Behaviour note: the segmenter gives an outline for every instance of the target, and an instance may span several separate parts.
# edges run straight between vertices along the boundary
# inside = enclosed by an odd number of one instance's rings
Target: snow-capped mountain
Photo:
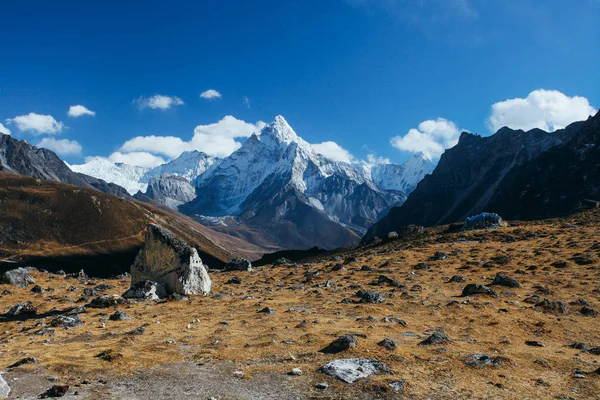
[[[132,195],[140,191],[145,191],[147,187],[147,183],[142,182],[142,178],[148,170],[147,168],[120,163],[113,163],[102,157],[95,157],[83,164],[79,165],[70,165],[72,171],[92,176],[123,187]]]
[[[433,170],[433,164],[420,153],[404,164],[351,164],[331,160],[316,152],[312,145],[298,136],[282,116],[277,116],[273,122],[248,138],[239,149],[223,159],[214,158],[200,151],[183,152],[177,159],[151,169],[110,163],[105,159],[93,159],[86,164],[72,167],[76,171],[80,171],[126,187],[137,199],[156,202],[193,216],[198,220],[214,222],[214,228],[233,234],[246,230],[244,238],[259,244],[269,243],[281,248],[336,247],[357,243],[361,235],[393,206],[401,205],[422,178]]]
[[[364,167],[374,184],[378,186],[380,189],[401,191],[407,194],[413,191],[418,183],[422,180],[425,175],[432,173],[435,167],[432,161],[425,156],[422,152],[418,152],[409,160],[402,164],[379,164],[365,165]]]
[[[412,189],[417,178],[412,175],[421,170],[422,176],[430,170],[425,159],[416,157],[406,166],[371,167],[367,170],[359,166],[330,160],[317,153],[310,144],[298,136],[282,116],[277,116],[272,123],[263,128],[259,134],[254,134],[235,152],[220,161],[193,181],[198,197],[191,202],[180,207],[183,212],[193,215],[214,217],[237,216],[246,224],[256,227],[268,227],[268,239],[282,247],[308,247],[316,245],[324,247],[335,247],[356,243],[356,236],[363,234],[367,228],[392,206],[401,204],[407,198],[404,189]],[[374,183],[372,176],[390,188],[382,189]],[[393,176],[394,170],[402,174],[394,181]]]
[[[141,182],[149,182],[151,178],[160,177],[166,174],[178,176],[185,178],[188,182],[202,174],[219,159],[202,152],[194,150],[184,152],[177,158],[165,164],[160,165],[147,171],[141,178]]]

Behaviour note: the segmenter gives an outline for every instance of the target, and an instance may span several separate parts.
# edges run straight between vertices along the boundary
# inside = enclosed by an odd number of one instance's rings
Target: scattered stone
[[[525,341],[525,344],[532,347],[545,347],[543,343],[538,341]]]
[[[336,263],[332,268],[332,271],[337,272],[337,271],[341,271],[346,269],[344,265],[340,263]]]
[[[574,373],[573,378],[576,379],[584,379],[586,378],[585,375],[584,375],[580,373]]]
[[[551,366],[549,362],[546,359],[542,358],[538,358],[534,360],[534,364],[535,363],[542,366],[546,368],[550,368]]]
[[[373,272],[374,270],[373,268],[366,265],[362,265],[360,270],[364,272]]]
[[[389,385],[392,390],[396,392],[399,392],[403,390],[405,385],[406,385],[407,380],[405,379],[399,379],[401,380],[389,382]]]
[[[328,354],[333,354],[341,352],[347,350],[351,348],[357,347],[358,343],[357,336],[353,334],[347,334],[349,335],[344,335],[335,340],[327,346],[319,351]]]
[[[390,231],[392,232],[388,232],[387,237],[388,240],[398,239],[399,237],[398,233],[394,231]]]
[[[416,264],[413,268],[413,269],[418,270],[428,270],[429,268],[427,264],[421,262],[421,263]]]
[[[596,262],[596,258],[594,254],[588,253],[579,253],[581,254],[576,254],[570,259],[573,261],[577,264],[580,265],[588,265],[593,264]]]
[[[568,347],[586,352],[589,350],[585,343],[579,342],[575,342],[571,344]]]
[[[360,303],[382,303],[385,299],[383,295],[378,292],[371,290],[360,290],[354,295],[360,298]]]
[[[393,340],[386,338],[376,344],[379,346],[381,346],[389,350],[393,350],[397,348],[397,345]]]
[[[122,297],[118,295],[103,295],[96,298],[91,301],[88,305],[88,307],[95,308],[103,308],[114,307],[118,305],[125,304],[126,300]]]
[[[146,332],[146,328],[144,326],[140,326],[140,327],[134,329],[128,332],[129,335],[142,335]]]
[[[112,321],[120,321],[129,319],[129,317],[124,311],[120,310],[117,311],[108,318]]]
[[[323,382],[324,383],[320,383],[315,386],[318,390],[326,390],[328,388],[328,384]]]
[[[33,332],[33,334],[40,336],[43,335],[47,334],[51,334],[55,332],[55,329],[49,328],[43,328]]]
[[[433,261],[440,260],[447,260],[448,258],[448,256],[446,252],[438,251],[436,251],[434,255],[429,259]]]
[[[535,304],[535,308],[539,308],[545,313],[564,314],[568,314],[569,310],[567,306],[563,303],[559,301],[544,299],[544,300]]]
[[[384,373],[388,374],[392,372],[385,364],[374,359],[360,358],[348,358],[346,359],[340,359],[331,361],[321,367],[320,371],[328,375],[347,383],[352,383],[359,379],[367,377],[376,374]]]
[[[25,302],[16,304],[10,308],[10,310],[5,314],[8,316],[13,317],[29,315],[35,315],[37,312],[37,308],[33,306],[29,300]]]
[[[458,275],[454,275],[449,279],[447,283],[461,283],[466,282],[466,278],[464,276]]]
[[[498,297],[498,294],[492,289],[484,285],[476,284],[469,284],[467,285],[466,285],[462,292],[461,297],[471,296],[476,294],[491,295],[497,297]]]
[[[235,276],[225,282],[225,284],[241,284],[242,282],[242,280],[237,276]]]
[[[31,292],[34,293],[38,294],[43,292],[43,290],[41,286],[39,285],[34,285],[36,286],[32,287]]]
[[[275,312],[275,310],[269,307],[266,307],[258,311],[258,313],[270,314],[274,314]]]
[[[67,315],[60,316],[50,322],[50,326],[55,327],[74,328],[84,325],[79,316],[80,315],[74,314],[76,315],[71,315],[67,316]]]
[[[293,368],[289,373],[288,371],[288,375],[295,376],[301,376],[302,374],[302,370],[299,368]]]
[[[9,369],[17,368],[18,367],[27,364],[37,364],[38,362],[37,358],[33,357],[28,357],[18,361],[7,367]]]
[[[400,288],[405,286],[397,281],[384,275],[380,275],[378,278],[377,283],[378,285],[385,284],[395,287]]]
[[[600,347],[593,347],[588,350],[589,354],[600,355]]]
[[[26,288],[30,284],[34,284],[35,280],[29,275],[29,271],[25,268],[19,267],[20,268],[13,269],[0,274],[0,284],[9,284],[18,287],[22,288]]]
[[[84,296],[89,297],[96,296],[99,294],[92,288],[84,288],[83,293]]]
[[[67,385],[54,385],[39,397],[42,398],[56,398],[65,396],[68,390],[69,390],[69,386]]]
[[[451,343],[452,339],[444,333],[442,332],[436,332],[423,341],[419,343],[419,346],[437,345]]]
[[[587,317],[593,317],[593,318],[597,317],[598,313],[597,311],[589,307],[582,307],[579,311],[580,314]]]
[[[476,368],[481,368],[489,366],[493,366],[495,367],[499,366],[502,362],[501,358],[492,357],[486,354],[474,354],[467,357],[465,361],[465,365]]]
[[[228,261],[224,266],[224,270],[227,271],[252,271],[252,266],[250,261],[244,258],[236,258]]]
[[[491,285],[496,285],[514,288],[516,288],[520,287],[520,284],[514,279],[509,277],[503,273],[497,273]]]
[[[124,298],[130,298],[138,300],[156,300],[167,297],[167,293],[164,285],[158,283],[153,281],[145,280],[147,281],[140,281],[133,284],[131,286],[123,295]]]
[[[131,283],[133,288],[139,282],[151,281],[163,285],[167,294],[176,293],[184,295],[209,295],[211,287],[211,281],[206,268],[203,264],[196,249],[190,246],[185,242],[166,229],[154,224],[149,224],[145,237],[145,244],[138,254],[131,268]]]

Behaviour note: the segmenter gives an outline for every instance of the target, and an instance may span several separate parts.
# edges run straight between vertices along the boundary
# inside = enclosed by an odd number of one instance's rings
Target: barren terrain
[[[43,290],[40,294],[7,285],[0,285],[0,312],[6,312],[15,304],[30,300],[38,310],[37,315],[0,320],[0,350],[3,375],[12,388],[13,398],[34,398],[58,382],[69,384],[68,398],[186,398],[249,399],[260,398],[287,399],[297,398],[333,399],[352,398],[475,399],[487,398],[524,399],[585,399],[600,398],[599,354],[569,347],[579,341],[591,349],[600,346],[599,319],[581,314],[582,307],[600,311],[600,212],[590,211],[567,218],[527,223],[512,222],[508,228],[451,233],[445,227],[433,228],[415,236],[339,252],[303,263],[261,267],[249,272],[211,272],[214,293],[207,297],[118,305],[131,318],[121,321],[108,320],[115,308],[88,308],[80,314],[84,326],[35,334],[65,310],[87,304],[95,296],[85,297],[82,290],[103,283],[114,286],[102,293],[121,294],[129,287],[128,278],[86,281],[38,271],[32,275]],[[319,368],[330,360],[349,357],[371,357],[384,363],[393,371],[348,384],[319,373]],[[344,334],[357,334],[358,345],[334,355],[318,352]],[[481,353],[497,359],[498,365],[479,368],[466,365],[467,356]],[[473,283],[489,285],[499,296],[477,294],[460,298],[464,286]],[[358,303],[355,294],[360,289],[374,290],[386,297],[380,304]],[[442,329],[452,341],[440,345],[420,346],[420,342]],[[498,271],[517,280],[521,287],[490,286]],[[404,389],[394,393],[388,383],[406,378]],[[392,351],[376,344],[387,337],[398,346]],[[13,368],[9,365],[32,356],[38,361]],[[401,287],[378,281],[381,274],[400,283]],[[300,377],[287,375],[295,367],[304,371]],[[447,282],[455,275],[464,276],[465,282]],[[144,325],[145,333],[136,335],[131,332]],[[330,386],[324,390],[314,387],[323,381]],[[274,314],[258,312],[268,306]],[[242,283],[230,283],[236,275]]]

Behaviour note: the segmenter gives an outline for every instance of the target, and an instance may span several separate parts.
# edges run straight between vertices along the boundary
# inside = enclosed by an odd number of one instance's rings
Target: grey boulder
[[[34,284],[35,280],[29,275],[29,271],[25,268],[20,267],[12,270],[7,271],[1,274],[0,275],[0,283],[13,285],[22,288],[26,288],[30,284]]]
[[[345,358],[331,361],[321,367],[320,371],[330,376],[347,383],[352,383],[360,379],[368,377],[372,375],[385,373],[386,374],[393,372],[383,363],[374,359],[362,358]]]

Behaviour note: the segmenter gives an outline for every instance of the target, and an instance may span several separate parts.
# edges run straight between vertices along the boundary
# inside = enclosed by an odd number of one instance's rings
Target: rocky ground
[[[33,282],[23,289],[9,284],[0,285],[0,311],[8,314],[0,319],[0,357],[3,378],[11,388],[10,398],[36,398],[56,385],[54,393],[80,399],[186,399],[334,399],[357,398],[460,399],[502,398],[511,399],[600,399],[600,324],[595,312],[600,309],[600,211],[591,211],[568,218],[528,223],[515,223],[500,229],[450,233],[446,227],[435,228],[409,237],[348,250],[298,264],[271,265],[244,272],[210,272],[214,290],[210,296],[168,301],[124,302],[118,297],[97,298],[104,294],[121,294],[130,286],[127,278],[103,280],[32,271]],[[362,357],[376,364],[377,373],[350,384],[325,374],[320,368],[333,360]],[[364,365],[361,372],[368,372],[372,365]]]

